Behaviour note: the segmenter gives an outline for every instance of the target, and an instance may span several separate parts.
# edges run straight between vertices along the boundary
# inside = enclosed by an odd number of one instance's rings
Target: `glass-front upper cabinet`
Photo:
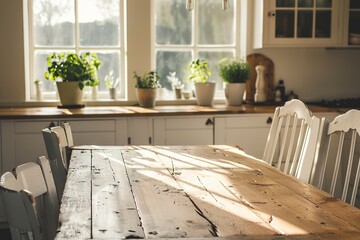
[[[263,24],[263,46],[323,46],[336,45],[338,41],[338,25],[339,3],[340,0],[265,0],[264,3]],[[360,0],[354,0],[358,2]]]
[[[348,28],[347,43],[350,45],[356,45],[360,46],[360,0],[350,0],[349,4],[349,8],[348,15],[349,13],[348,20]]]

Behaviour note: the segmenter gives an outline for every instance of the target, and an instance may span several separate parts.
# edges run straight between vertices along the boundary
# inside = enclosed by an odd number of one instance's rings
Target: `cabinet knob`
[[[214,125],[213,121],[212,121],[209,117],[205,123],[206,126]]]
[[[276,12],[274,11],[269,11],[268,13],[268,17],[272,17],[276,16]]]
[[[271,124],[273,120],[272,117],[268,117],[266,121],[267,124]]]

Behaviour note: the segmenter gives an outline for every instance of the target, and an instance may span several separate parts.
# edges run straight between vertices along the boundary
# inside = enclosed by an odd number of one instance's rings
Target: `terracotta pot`
[[[153,107],[155,106],[156,98],[157,88],[136,88],[136,94],[139,104],[140,107]]]
[[[212,82],[207,82],[209,83],[195,83],[195,95],[197,100],[197,104],[200,106],[211,106],[214,98],[216,84]]]
[[[82,105],[82,102],[83,92],[79,87],[78,82],[56,82],[57,87],[60,100],[62,106],[71,106]]]
[[[244,91],[245,91],[246,83],[226,83],[225,86],[225,96],[227,101],[227,105],[232,106],[237,106],[242,105],[243,101]]]

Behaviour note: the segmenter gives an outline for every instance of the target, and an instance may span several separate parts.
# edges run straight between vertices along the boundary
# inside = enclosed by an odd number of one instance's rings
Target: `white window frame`
[[[155,39],[156,34],[155,29],[155,22],[156,24],[155,15],[155,0],[151,0],[151,65],[152,69],[156,69],[156,51],[161,50],[184,50],[191,51],[194,59],[198,57],[197,55],[198,51],[212,51],[235,50],[235,58],[239,58],[246,59],[246,46],[247,38],[246,29],[247,9],[247,5],[246,1],[239,0],[235,0],[236,6],[230,6],[231,8],[235,8],[235,45],[197,45],[198,35],[198,31],[196,31],[198,24],[198,1],[194,1],[194,9],[188,14],[192,14],[193,19],[192,24],[192,37],[193,37],[191,45],[157,45]],[[217,91],[215,94],[215,99],[224,99],[224,95],[223,91]],[[170,98],[165,100],[171,100]]]
[[[34,79],[35,81],[34,70],[34,58],[35,50],[52,50],[63,49],[76,52],[83,51],[91,51],[96,50],[105,52],[111,50],[115,50],[120,52],[120,88],[117,93],[118,100],[127,100],[128,87],[127,78],[127,72],[126,65],[127,67],[126,52],[126,34],[127,30],[126,25],[126,0],[118,0],[120,5],[119,7],[120,15],[120,30],[119,35],[120,42],[119,46],[114,47],[100,46],[90,46],[80,47],[79,42],[78,7],[78,0],[73,0],[75,5],[75,47],[68,48],[64,47],[57,48],[57,47],[34,47],[33,26],[32,20],[33,16],[32,8],[33,0],[23,0],[24,7],[23,12],[24,20],[24,37],[25,59],[25,82],[26,92],[25,101],[35,101],[36,97]],[[96,100],[92,99],[90,89],[85,89],[86,92],[83,101],[103,101],[110,100],[108,91],[98,91],[98,96]],[[42,97],[42,101],[58,101],[58,95],[56,89],[52,92],[43,92]],[[99,78],[99,82],[104,80]]]

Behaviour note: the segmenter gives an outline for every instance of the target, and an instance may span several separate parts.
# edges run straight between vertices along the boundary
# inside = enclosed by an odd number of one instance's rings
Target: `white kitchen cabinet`
[[[153,139],[152,132],[153,128],[152,123],[152,118],[146,117],[132,117],[127,119],[127,127],[128,135],[127,144],[130,145],[152,145],[153,143]]]
[[[254,3],[255,14],[254,15],[254,48],[283,46],[284,47],[295,46],[299,47],[314,46],[322,46],[326,47],[333,46],[337,46],[341,44],[342,31],[346,24],[340,19],[344,19],[344,9],[348,9],[344,0],[306,0],[302,1],[296,0],[256,0]]]
[[[223,116],[215,117],[214,143],[217,144],[235,145],[241,147],[245,152],[258,158],[262,158],[263,153],[265,148],[267,138],[270,128],[272,120],[273,114],[244,114],[236,116]]]
[[[118,125],[115,119],[88,119],[86,120],[71,120],[65,121],[70,123],[72,131],[75,146],[76,145],[116,145],[117,131],[117,127],[122,125]]]
[[[174,117],[154,118],[154,145],[202,145],[213,144],[213,131],[214,123],[213,116],[183,116],[179,117]]]

